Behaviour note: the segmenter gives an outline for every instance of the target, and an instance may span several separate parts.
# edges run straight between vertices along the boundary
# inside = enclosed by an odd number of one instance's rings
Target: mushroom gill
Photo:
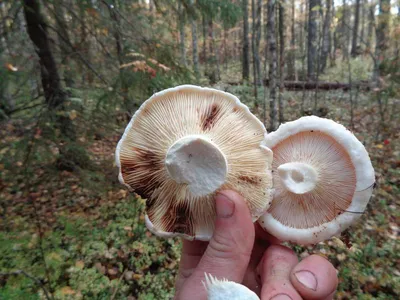
[[[300,132],[282,141],[272,148],[274,154],[273,167],[273,185],[275,190],[273,203],[268,210],[278,221],[287,226],[297,228],[308,228],[321,225],[332,220],[338,215],[347,210],[351,203],[356,185],[356,177],[355,170],[348,154],[338,142],[330,136],[316,130]],[[308,184],[310,180],[314,187],[303,192],[295,192],[290,185]],[[286,165],[288,169],[286,172],[279,172],[279,166]],[[316,178],[307,177],[310,169],[316,174]],[[286,176],[292,179],[290,183],[285,180]],[[293,168],[289,168],[290,164],[294,164]]]
[[[161,236],[179,235],[189,239],[208,240],[212,234],[215,216],[214,196],[221,189],[233,189],[245,198],[255,222],[270,206],[272,181],[271,170],[272,153],[270,149],[261,145],[266,131],[262,123],[233,95],[217,90],[192,86],[182,86],[157,93],[143,104],[133,117],[117,147],[116,154],[116,162],[120,169],[120,181],[141,196],[146,199],[147,213],[146,224],[151,231]]]

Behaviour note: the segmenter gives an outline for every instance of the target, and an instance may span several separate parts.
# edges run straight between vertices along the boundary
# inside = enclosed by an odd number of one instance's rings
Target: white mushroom
[[[260,298],[252,291],[245,286],[225,279],[219,280],[210,274],[205,274],[206,279],[203,283],[207,291],[208,296],[207,300],[260,300]]]
[[[234,189],[246,199],[254,221],[266,211],[271,202],[272,180],[271,170],[272,154],[271,150],[261,144],[266,131],[262,123],[233,95],[212,89],[186,85],[159,92],[146,101],[135,114],[127,127],[123,136],[118,144],[116,152],[116,163],[120,170],[119,178],[121,182],[146,199],[146,225],[154,233],[160,236],[169,237],[177,235],[190,239],[209,240],[212,235],[215,216],[214,196],[220,189]]]
[[[349,131],[343,126],[331,120],[311,116],[301,118],[295,121],[286,123],[280,126],[278,130],[267,135],[263,145],[273,150],[273,180],[274,192],[273,201],[267,212],[259,220],[260,225],[266,230],[283,241],[290,241],[300,244],[312,244],[322,241],[340,233],[359,218],[364,211],[371,196],[375,180],[374,171],[367,152],[361,142]]]

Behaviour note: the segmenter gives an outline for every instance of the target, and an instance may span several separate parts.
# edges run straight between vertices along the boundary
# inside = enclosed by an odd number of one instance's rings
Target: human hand
[[[205,272],[219,279],[225,279],[243,284],[260,296],[262,300],[299,299],[332,299],[338,283],[336,269],[325,259],[317,255],[312,255],[299,262],[295,253],[289,248],[279,245],[277,240],[273,238],[252,222],[249,210],[242,197],[232,191],[223,191],[216,196],[216,205],[217,215],[214,234],[210,242],[195,241],[191,242],[184,240],[178,277],[176,283],[176,291],[175,300],[203,300],[207,298],[207,292],[202,283],[205,279]]]

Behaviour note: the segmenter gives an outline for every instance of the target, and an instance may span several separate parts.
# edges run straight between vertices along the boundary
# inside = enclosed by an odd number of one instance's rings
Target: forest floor
[[[0,129],[1,144],[0,149],[0,205],[0,299],[45,299],[47,292],[57,299],[170,299],[174,292],[173,287],[180,254],[180,241],[176,239],[160,239],[152,235],[144,226],[144,201],[121,186],[118,182],[114,159],[115,146],[126,124],[116,132],[100,136],[82,138],[94,164],[89,170],[57,171],[54,161],[42,159],[39,148],[30,147],[32,154],[25,160],[12,160],[18,145],[25,137],[18,123],[10,122]],[[372,95],[359,93],[354,111],[354,133],[365,145],[370,155],[376,172],[377,182],[371,201],[359,222],[340,237],[309,247],[293,246],[300,258],[315,253],[326,256],[339,271],[340,282],[336,299],[400,299],[400,281],[399,208],[400,200],[400,136],[398,100],[388,100],[386,119],[382,129],[376,102]],[[341,91],[329,91],[318,94],[319,107],[325,107],[320,112],[346,126],[350,124],[349,94]],[[300,116],[302,98],[307,111],[311,107],[315,98],[314,90],[304,94],[300,92],[288,92],[284,94],[286,120],[294,120]],[[223,86],[222,88],[233,93],[251,107],[255,107],[251,87],[237,86]],[[261,117],[261,105],[252,111]],[[40,140],[40,132],[33,137],[32,144]],[[259,99],[263,99],[263,93],[261,89]]]

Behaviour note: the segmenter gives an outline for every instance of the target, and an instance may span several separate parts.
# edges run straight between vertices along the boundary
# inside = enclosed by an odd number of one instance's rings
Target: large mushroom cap
[[[272,203],[267,212],[258,220],[261,226],[282,241],[291,241],[300,244],[312,244],[322,241],[340,233],[360,217],[364,211],[371,196],[375,180],[374,171],[367,152],[361,142],[349,131],[343,126],[331,120],[311,116],[301,118],[295,121],[286,123],[280,126],[278,130],[267,135],[263,144],[273,150],[273,178],[274,194]]]
[[[255,222],[270,205],[272,180],[271,171],[272,151],[261,144],[266,131],[262,123],[233,95],[213,89],[184,85],[157,93],[144,103],[135,114],[127,127],[123,136],[118,144],[116,152],[116,162],[120,172],[119,177],[120,181],[141,196],[147,199],[146,224],[151,231],[159,236],[169,237],[179,235],[188,239],[209,240],[212,235],[215,216],[214,196],[220,189],[233,189],[242,195],[246,200]]]

